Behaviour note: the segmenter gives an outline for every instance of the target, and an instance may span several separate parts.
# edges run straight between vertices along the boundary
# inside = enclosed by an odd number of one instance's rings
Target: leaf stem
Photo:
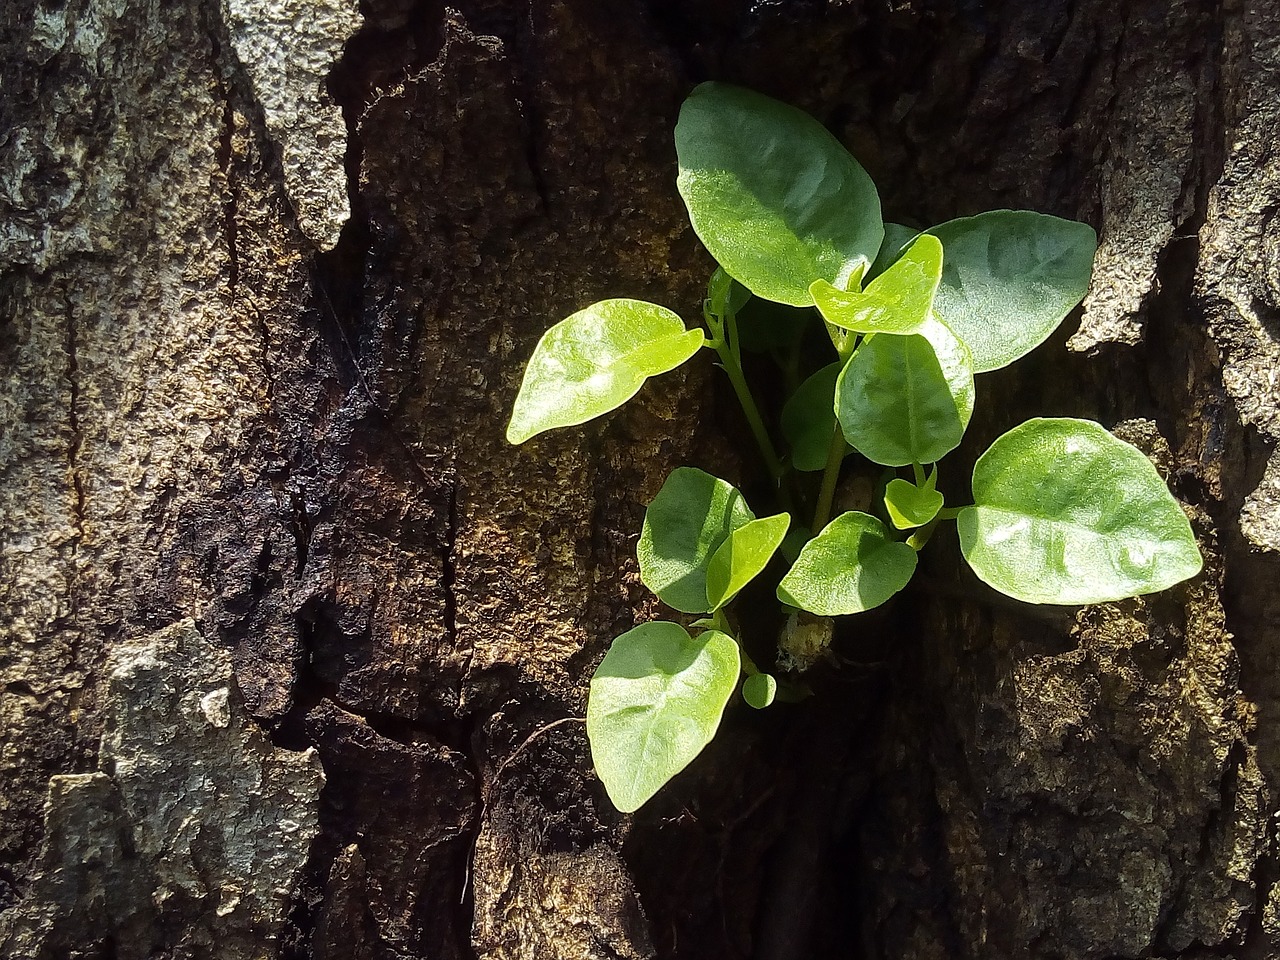
[[[713,347],[719,355],[723,367],[729,378],[772,479],[786,498],[782,483],[785,471],[763,421],[745,378],[740,359],[740,352],[737,341],[736,319],[730,312],[725,318],[725,336],[716,338]]]
[[[917,488],[924,489],[927,479],[922,466],[919,462],[912,462],[914,483]]]
[[[830,519],[836,486],[847,445],[840,424],[836,423],[828,450],[828,455],[810,533],[815,536],[824,528]]]

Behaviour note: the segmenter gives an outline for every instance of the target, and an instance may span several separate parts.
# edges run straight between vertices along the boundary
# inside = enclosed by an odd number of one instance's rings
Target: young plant
[[[947,508],[937,486],[937,462],[960,443],[973,412],[976,374],[1004,367],[1042,343],[1086,294],[1097,238],[1088,225],[1031,212],[1002,210],[950,221],[921,232],[882,222],[877,189],[861,166],[822,125],[794,107],[714,81],[697,87],[683,105],[675,132],[680,190],[696,233],[720,266],[711,277],[702,310],[705,333],[662,306],[623,298],[594,304],[551,327],[535,348],[515,402],[507,437],[516,445],[550,429],[578,424],[613,410],[635,394],[647,378],[675,369],[705,347],[718,355],[784,505],[804,502],[803,472],[820,471],[810,526],[793,528],[789,512],[757,518],[735,486],[695,468],[674,469],[647,510],[637,550],[641,579],[668,606],[697,620],[645,623],[616,638],[591,681],[586,725],[596,769],[618,810],[633,812],[694,758],[712,738],[741,675],[743,699],[760,709],[772,703],[778,683],[745,656],[725,612],[740,590],[764,571],[786,538],[794,561],[775,589],[780,603],[824,618],[859,613],[883,604],[909,582],[920,551],[940,522],[957,522],[961,553],[979,578],[1003,593],[1028,603],[1087,604],[1158,592],[1200,572],[1202,561],[1187,518],[1146,456],[1093,422],[1064,418],[1030,420],[999,437],[974,465],[971,504]],[[779,456],[743,373],[738,315],[751,297],[816,310],[834,347],[834,359],[801,382],[780,413],[788,455]],[[876,511],[830,514],[842,463],[851,451],[903,475],[889,478]]]

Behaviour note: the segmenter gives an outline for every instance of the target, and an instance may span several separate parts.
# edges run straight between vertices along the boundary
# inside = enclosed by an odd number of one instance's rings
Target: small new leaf
[[[810,287],[810,293],[824,319],[835,326],[862,334],[880,333],[903,334],[916,333],[929,318],[943,268],[943,247],[936,237],[922,233],[896,262],[860,292],[840,290],[823,280],[815,280]]]
[[[764,709],[771,705],[776,697],[777,689],[777,681],[772,675],[764,673],[756,673],[746,678],[743,683],[742,692],[743,699],[752,707],[756,709]]]
[[[586,726],[594,766],[616,808],[627,814],[637,809],[700,753],[714,736],[725,707],[737,684],[741,665],[737,644],[731,637],[712,629],[693,639],[679,623],[653,622],[640,625],[616,638],[590,682]]]
[[[979,577],[1001,592],[1030,603],[1087,604],[1158,592],[1199,573],[1203,563],[1188,520],[1147,457],[1094,422],[1073,419],[1034,419],[999,437],[975,464],[972,488],[976,505],[962,509],[957,519],[962,553]]]
[[[762,572],[785,537],[790,521],[789,514],[783,513],[751,521],[733,530],[715,552],[708,563],[706,577],[707,602],[713,612],[732,600],[755,576]]]
[[[685,613],[710,613],[714,607],[708,601],[707,568],[711,558],[733,531],[756,519],[740,493],[733,485],[696,468],[683,467],[672,471],[647,510],[637,549],[641,578],[645,585],[671,607]]]
[[[647,378],[674,369],[694,355],[706,339],[701,329],[687,330],[678,315],[664,307],[637,300],[615,299],[598,302],[552,326],[541,338],[525,370],[506,435],[509,442],[517,445],[546,430],[580,424],[613,410],[634,396]]]
[[[882,604],[909,582],[917,563],[917,553],[907,544],[893,540],[888,529],[875,517],[854,510],[838,516],[804,547],[792,568],[778,586],[777,595],[780,600],[820,616],[836,616],[861,612]]]
[[[944,501],[943,495],[937,491],[926,486],[920,487],[900,478],[894,478],[886,485],[884,500],[887,512],[895,528],[902,530],[923,526],[933,519],[942,508]]]

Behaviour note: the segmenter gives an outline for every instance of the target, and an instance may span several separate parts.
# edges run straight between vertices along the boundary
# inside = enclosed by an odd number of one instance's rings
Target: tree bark
[[[0,17],[0,875],[0,954],[17,957],[540,958],[1263,958],[1280,952],[1280,868],[1272,824],[1280,766],[1280,385],[1280,2],[1273,0],[672,1],[346,0],[11,0]],[[712,747],[635,816],[617,815],[592,774],[582,723],[587,679],[613,636],[662,612],[638,581],[633,548],[645,506],[674,466],[699,465],[758,491],[764,480],[717,371],[702,359],[646,388],[618,414],[512,448],[502,434],[525,358],[549,323],[606,296],[645,297],[695,318],[710,264],[674,192],[673,121],[691,85],[708,77],[737,82],[809,109],[852,149],[879,184],[888,219],[925,225],[998,207],[1030,208],[1094,223],[1102,244],[1085,309],[1024,362],[978,379],[978,410],[945,492],[962,503],[965,469],[997,434],[1032,414],[1096,417],[1152,456],[1191,515],[1207,561],[1198,579],[1154,597],[1077,610],[1006,603],[976,581],[941,536],[909,591],[884,610],[839,625],[832,656],[806,677],[816,696],[759,713],[732,706]],[[769,663],[774,640],[766,613],[745,621],[752,656]]]

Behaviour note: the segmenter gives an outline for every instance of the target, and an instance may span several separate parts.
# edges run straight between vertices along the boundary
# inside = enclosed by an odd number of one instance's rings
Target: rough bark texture
[[[1271,824],[1280,769],[1280,598],[1280,4],[1275,0],[891,2],[380,0],[307,4],[255,0],[11,0],[0,16],[0,950],[16,957],[563,958],[1261,958],[1280,952],[1280,868]],[[889,218],[925,224],[1006,205],[1077,217],[1100,227],[1099,267],[1081,318],[1018,366],[979,378],[979,414],[943,485],[963,503],[965,463],[1028,414],[1094,416],[1149,452],[1189,510],[1207,558],[1205,575],[1164,595],[1075,612],[1003,602],[966,573],[942,536],[900,602],[842,627],[809,701],[756,714],[733,708],[712,748],[634,818],[615,814],[592,776],[581,723],[586,680],[613,635],[660,612],[635,577],[634,540],[645,505],[674,465],[699,464],[759,489],[741,426],[705,360],[667,377],[612,417],[511,449],[501,435],[523,360],[546,325],[590,301],[623,294],[670,304],[692,319],[709,267],[674,192],[673,119],[692,83],[711,77],[742,83],[810,109],[853,149],[878,182]],[[773,638],[762,630],[746,642],[765,660]]]

